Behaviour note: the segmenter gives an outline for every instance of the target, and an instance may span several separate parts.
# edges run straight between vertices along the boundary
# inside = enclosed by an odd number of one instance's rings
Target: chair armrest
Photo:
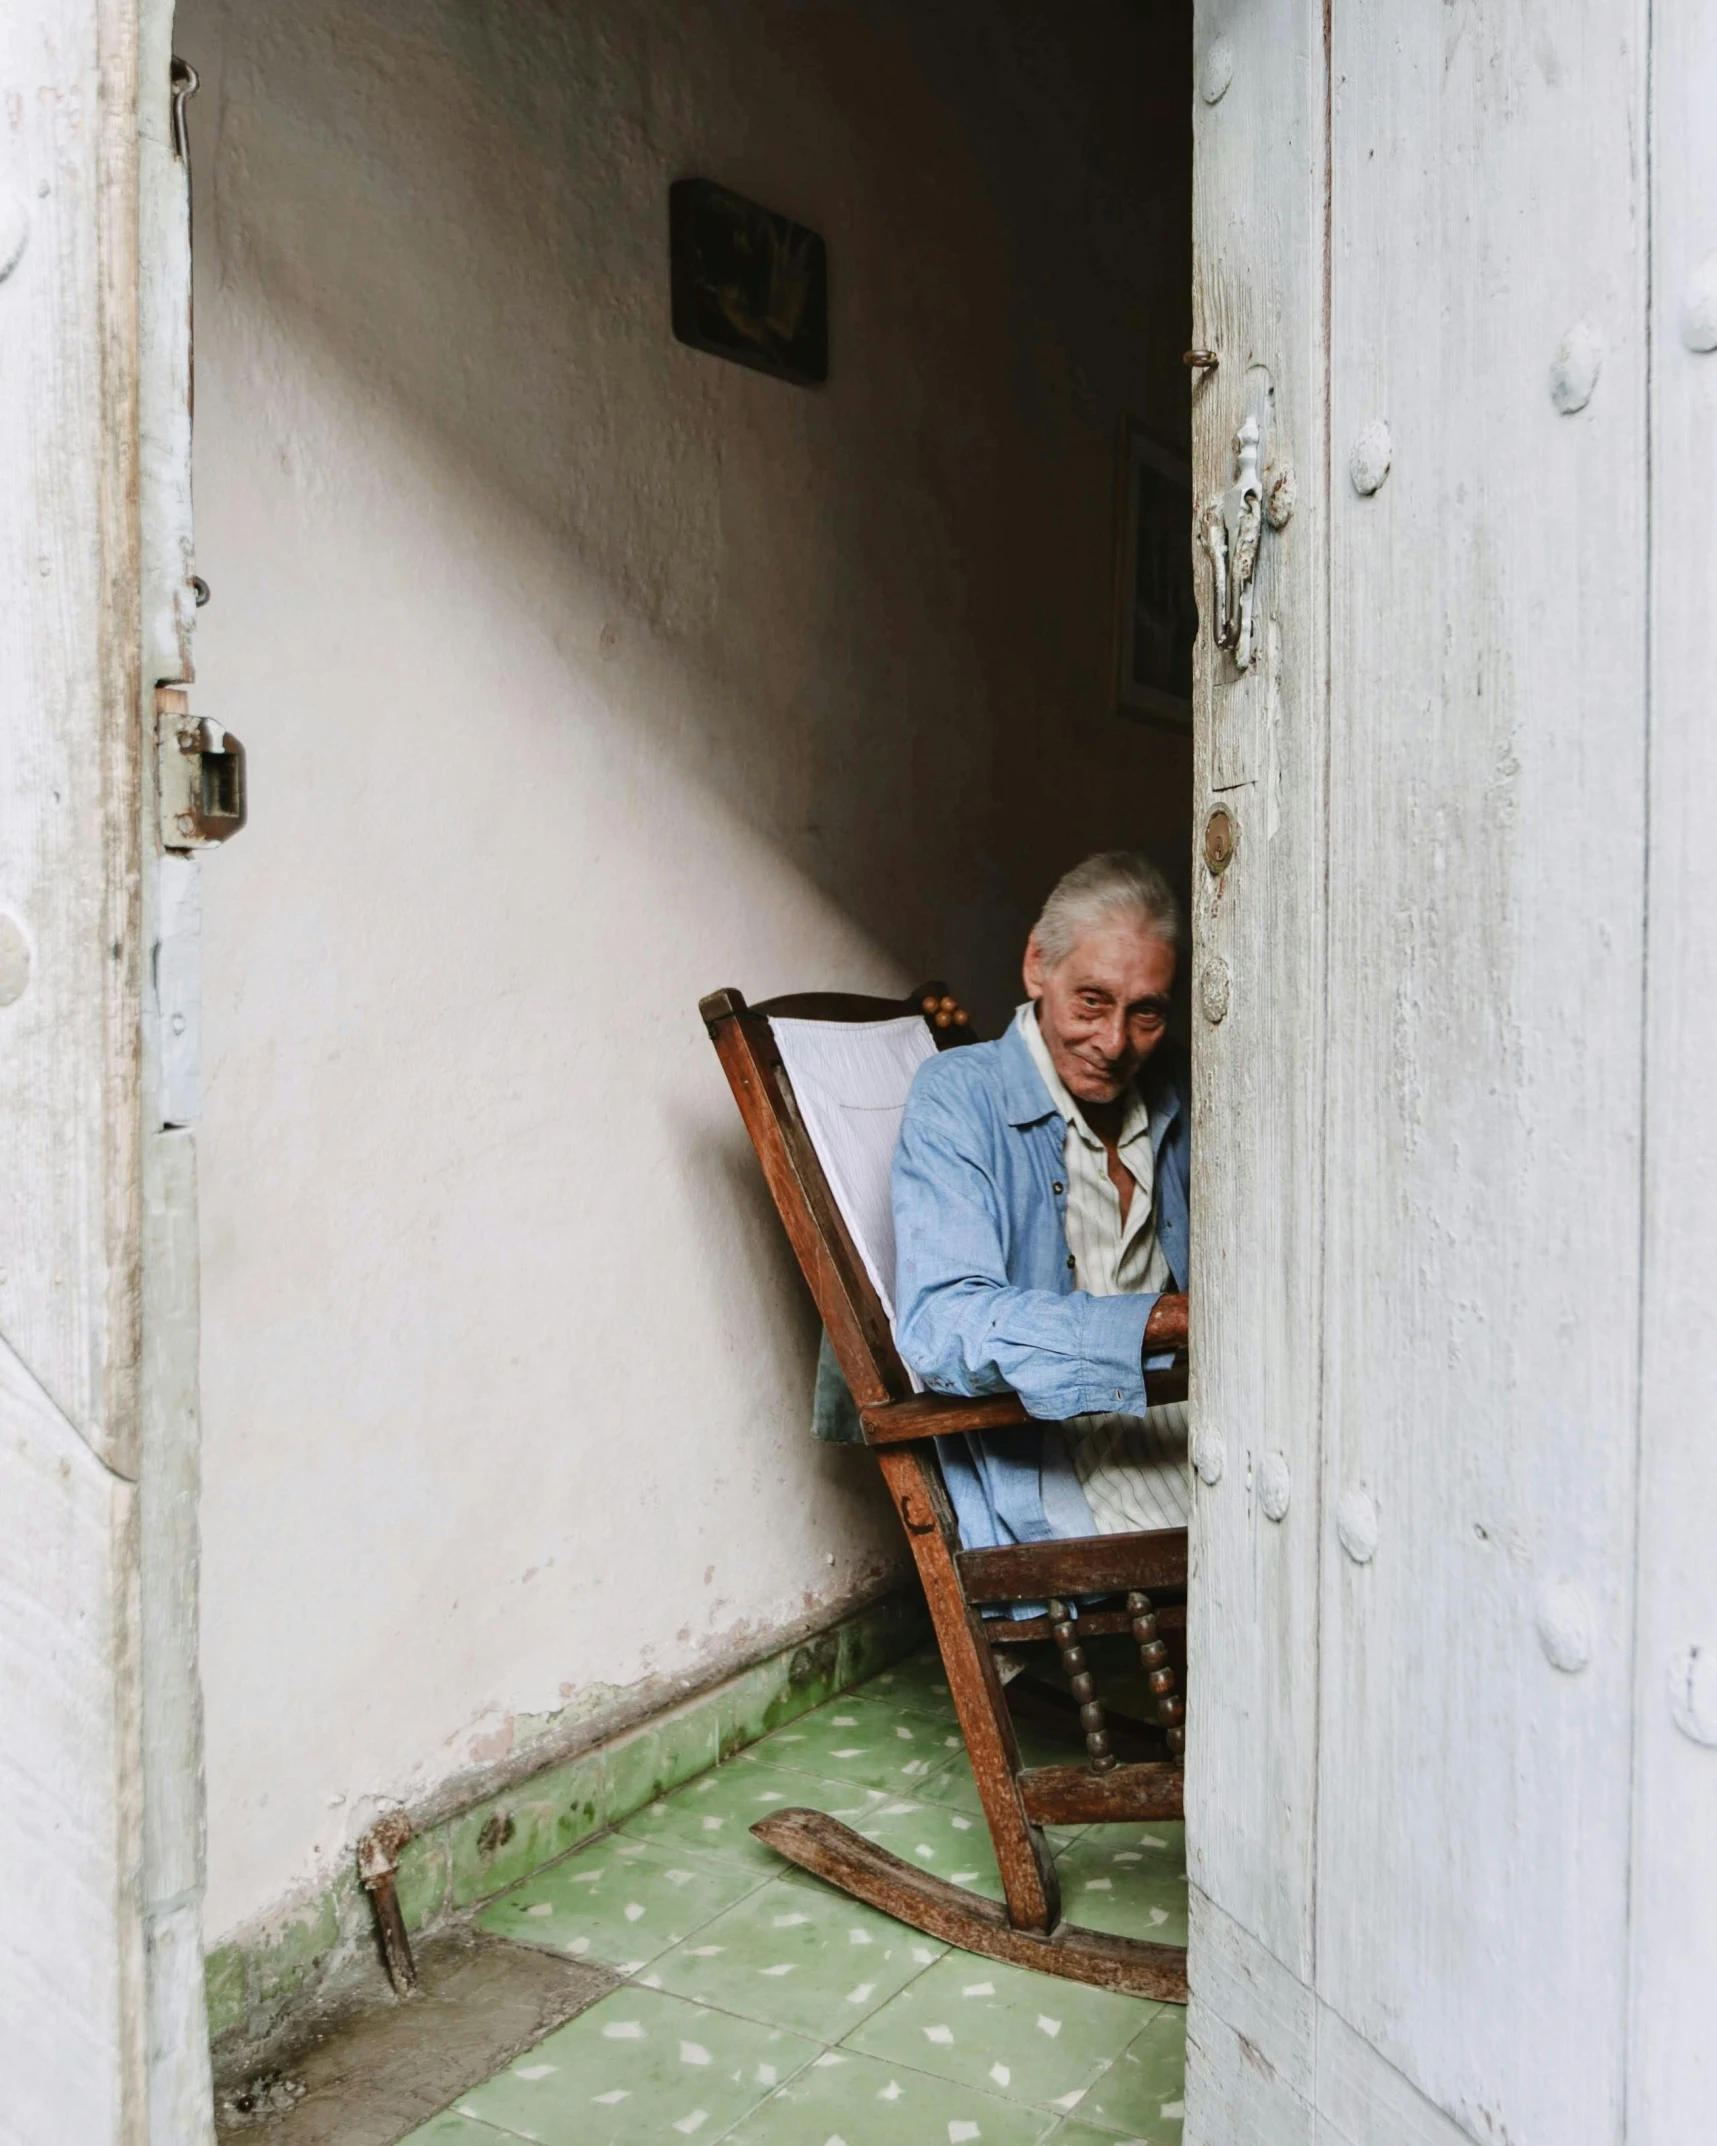
[[[915,1393],[909,1401],[872,1401],[858,1412],[867,1446],[903,1446],[915,1438],[940,1438],[945,1431],[1010,1431],[1017,1425],[1034,1421],[1017,1393]],[[1187,1362],[1182,1358],[1166,1371],[1145,1371],[1144,1398],[1156,1409],[1165,1401],[1187,1400]]]
[[[1170,1366],[1159,1371],[1147,1372],[1145,1376],[1147,1403],[1152,1407],[1186,1401],[1189,1393],[1189,1367],[1186,1358],[1182,1355]]]
[[[978,1397],[967,1397],[925,1393],[903,1400],[866,1405],[859,1411],[866,1444],[880,1446],[915,1441],[949,1433],[980,1432],[1020,1426],[1033,1421],[1017,1396],[1011,1393]],[[1183,1359],[1165,1370],[1148,1373],[1145,1382],[1148,1403],[1152,1406],[1185,1400],[1188,1389],[1187,1367]]]
[[[926,1393],[904,1400],[867,1405],[859,1411],[866,1444],[889,1445],[925,1439],[948,1433],[996,1430],[1022,1425],[1032,1421],[1018,1397],[1011,1393],[974,1398]]]

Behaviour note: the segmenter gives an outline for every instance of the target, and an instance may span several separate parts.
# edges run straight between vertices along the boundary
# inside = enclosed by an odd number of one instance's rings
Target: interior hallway
[[[753,1819],[798,1803],[832,1812],[881,1845],[975,1891],[999,1898],[1001,1887],[937,1655],[928,1651],[811,1711],[494,1900],[479,1918],[483,1931],[612,1972],[593,1984],[596,2001],[410,2133],[405,2146],[486,2146],[516,2138],[551,2146],[675,2146],[681,2139],[738,2146],[1039,2146],[1180,2146],[1184,2012],[982,1960],[931,1941],[787,1866],[748,1833]],[[1185,1944],[1186,1885],[1181,1825],[1052,1828],[1069,1917],[1092,1928]],[[290,2146],[387,2134],[365,2123],[362,2087],[342,2113],[308,2093],[284,2122],[227,2133]],[[1028,1760],[1047,1763],[1068,1754],[1021,1728]]]
[[[1134,435],[1185,466],[1191,326],[1191,11],[1185,0],[1102,0],[1065,21],[1032,6],[799,5],[797,0],[513,0],[481,16],[451,0],[181,0],[173,38],[201,82],[189,115],[196,307],[197,691],[248,745],[251,824],[206,871],[199,1166],[208,1993],[217,2069],[374,1961],[355,1852],[383,1814],[406,1813],[422,1868],[453,1831],[475,1860],[488,1805],[771,1657],[862,1612],[904,1574],[906,1549],[871,1460],[808,1435],[818,1325],[695,1011],[712,984],[885,992],[944,974],[987,1035],[1007,1021],[1028,923],[1059,872],[1094,847],[1152,847],[1185,893],[1190,863],[1190,722],[1118,703],[1120,459]],[[813,391],[679,342],[670,309],[669,188],[704,174],[820,233],[829,248],[829,377]],[[473,1901],[524,1875],[522,1824],[507,1868],[401,1890],[413,1940],[432,1945]],[[781,2027],[826,2051],[854,2024],[836,2011]],[[731,1880],[675,1896],[737,1912]],[[644,1824],[608,1804],[581,1828]]]
[[[206,1931],[218,2038],[288,1999],[298,1928],[350,1927],[352,1850],[381,1809],[488,1791],[491,1769],[597,1740],[872,1597],[902,1571],[906,1548],[870,1460],[807,1435],[818,1326],[695,1011],[712,985],[897,992],[944,975],[989,1035],[1009,1018],[1029,919],[1066,865],[1106,843],[1151,846],[1184,888],[1190,864],[1191,737],[1114,709],[1116,441],[1126,419],[1186,454],[1190,320],[1190,8],[1103,0],[1065,21],[1032,6],[795,5],[795,0],[516,0],[479,14],[448,0],[182,0],[175,46],[201,75],[189,122],[195,207],[197,556],[214,598],[197,617],[198,691],[248,745],[252,821],[206,872],[201,1204],[203,1649],[209,1814]],[[669,186],[704,172],[827,237],[831,377],[812,391],[678,343],[670,321]]]

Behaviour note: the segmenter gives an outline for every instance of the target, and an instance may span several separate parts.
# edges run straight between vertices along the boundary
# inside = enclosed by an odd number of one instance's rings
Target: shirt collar
[[[1088,1146],[1098,1147],[1102,1145],[1084,1118],[1077,1102],[1060,1077],[1040,1028],[1034,1004],[1030,1000],[1017,1009],[1014,1026],[1055,1112],[1071,1125]],[[1125,1147],[1154,1130],[1151,1110],[1136,1084],[1128,1090],[1118,1146]]]
[[[1003,1108],[1008,1123],[1021,1130],[1060,1113],[1035,1063],[1017,1016],[997,1043],[1003,1078]]]

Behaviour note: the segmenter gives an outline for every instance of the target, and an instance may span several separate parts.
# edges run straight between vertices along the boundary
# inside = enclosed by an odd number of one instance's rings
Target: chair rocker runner
[[[1005,1908],[901,1861],[823,1812],[793,1808],[758,1822],[751,1831],[787,1859],[906,1924],[972,1953],[1165,2002],[1186,2003],[1185,1955],[1180,1949],[1076,1928],[1062,1920],[1058,1876],[1042,1830],[1045,1825],[1170,1819],[1182,1816],[1183,1705],[1166,1636],[1183,1631],[1188,1542],[1184,1528],[963,1551],[931,1442],[938,1435],[998,1429],[1030,1421],[1015,1395],[962,1398],[917,1392],[891,1332],[893,1242],[888,1173],[894,1138],[916,1064],[931,1051],[972,1041],[966,1014],[937,982],[901,1001],[820,993],[784,996],[751,1008],[734,989],[709,994],[699,1006],[913,1552],[1001,1875]],[[1083,1640],[1118,1632],[1136,1641],[1158,1719],[1149,1725],[1110,1714],[1099,1699]],[[1021,1674],[1005,1690],[996,1649],[1052,1638],[1069,1687],[1066,1696]],[[1023,1767],[1013,1715],[1084,1737],[1085,1762]],[[1185,1397],[1184,1364],[1147,1380],[1152,1404]],[[1048,1614],[984,1617],[981,1610],[1036,1603]]]

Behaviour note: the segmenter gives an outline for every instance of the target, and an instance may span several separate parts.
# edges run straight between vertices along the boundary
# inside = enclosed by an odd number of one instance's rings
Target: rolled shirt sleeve
[[[1006,1204],[984,1148],[984,1129],[937,1077],[937,1060],[924,1066],[907,1105],[894,1163],[893,1190],[897,1247],[897,1340],[906,1360],[933,1391],[976,1396],[1012,1388],[1032,1416],[1049,1422],[1100,1412],[1142,1414],[1145,1409],[1143,1338],[1155,1294],[1104,1296],[1008,1283]]]

